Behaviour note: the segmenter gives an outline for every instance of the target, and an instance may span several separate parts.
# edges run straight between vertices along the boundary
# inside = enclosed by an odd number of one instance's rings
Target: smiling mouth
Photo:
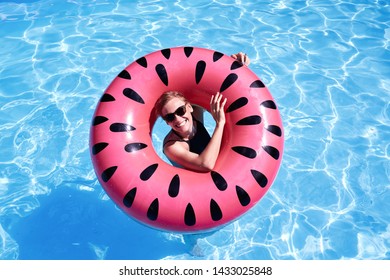
[[[180,123],[175,125],[175,127],[180,128],[184,126],[186,124],[187,120],[185,120]]]

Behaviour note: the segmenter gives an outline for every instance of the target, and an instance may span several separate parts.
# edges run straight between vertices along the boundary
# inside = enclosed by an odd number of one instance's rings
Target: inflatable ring
[[[119,207],[130,216],[145,224],[162,230],[186,233],[212,230],[231,222],[246,212],[260,200],[270,187],[275,178],[281,163],[284,142],[282,122],[278,109],[269,91],[256,75],[247,67],[242,65],[229,56],[212,50],[192,47],[177,47],[154,52],[138,59],[123,70],[108,87],[98,103],[92,122],[90,137],[90,152],[95,171],[100,182],[106,192]],[[198,173],[172,166],[161,159],[154,149],[151,134],[157,117],[154,113],[154,104],[161,94],[170,90],[181,91],[191,103],[208,108],[211,95],[219,91],[227,98],[226,111],[226,122],[219,156],[214,169],[206,173]]]

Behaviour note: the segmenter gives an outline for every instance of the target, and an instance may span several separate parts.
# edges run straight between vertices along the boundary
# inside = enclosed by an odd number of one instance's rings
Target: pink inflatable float
[[[208,231],[226,224],[236,219],[246,212],[260,200],[270,187],[275,178],[281,163],[284,142],[282,122],[278,109],[269,91],[256,75],[247,67],[242,65],[229,56],[212,50],[192,47],[178,47],[157,51],[140,58],[128,66],[113,80],[98,103],[91,126],[90,141],[90,151],[96,174],[105,191],[122,210],[135,219],[152,227],[169,231],[186,232]],[[226,122],[220,155],[213,171],[206,173],[198,173],[174,167],[161,159],[153,148],[151,134],[156,118],[153,109],[155,102],[162,93],[169,90],[181,91],[190,102],[208,108],[211,95],[219,91],[228,99],[226,106]]]

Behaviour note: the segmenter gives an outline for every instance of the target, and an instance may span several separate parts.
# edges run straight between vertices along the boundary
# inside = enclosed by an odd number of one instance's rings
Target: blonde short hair
[[[187,104],[188,103],[190,103],[188,101],[181,92],[175,91],[166,91],[168,92],[164,92],[158,99],[155,104],[154,110],[155,109],[156,116],[161,116],[162,112],[162,108],[171,100],[174,98],[178,98],[180,99]]]

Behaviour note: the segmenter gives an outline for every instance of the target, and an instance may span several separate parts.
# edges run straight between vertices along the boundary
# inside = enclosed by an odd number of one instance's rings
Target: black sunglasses
[[[163,119],[168,122],[172,122],[175,118],[175,115],[179,116],[183,116],[186,112],[186,104],[184,104],[176,109],[173,113],[169,113],[164,116],[162,116]]]

